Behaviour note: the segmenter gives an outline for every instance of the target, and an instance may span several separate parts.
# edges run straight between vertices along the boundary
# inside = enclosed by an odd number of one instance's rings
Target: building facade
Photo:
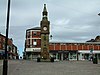
[[[26,35],[25,46],[25,50],[24,55],[25,55],[27,59],[32,59],[37,58],[37,55],[40,54],[41,48],[41,31],[40,27],[34,27],[36,28],[27,29],[26,31]]]
[[[50,53],[56,57],[57,59],[64,60],[90,60],[91,56],[97,56],[98,58],[99,60],[100,58],[100,44],[97,42],[91,42],[77,43],[78,42],[74,43],[76,42],[73,43],[69,43],[65,42],[67,43],[61,42],[51,42],[49,45],[50,49]]]
[[[49,30],[46,32],[47,29],[51,29],[49,27],[50,22],[47,19],[47,12],[46,7],[44,4],[44,9],[42,15],[43,13],[42,21],[40,23],[40,27],[36,27],[29,29],[26,30],[26,38],[25,43],[24,58],[27,59],[34,59],[41,55],[41,53],[43,50],[44,46],[49,45],[45,48],[49,50],[49,53],[51,57],[52,55],[55,59],[64,60],[90,60],[92,56],[94,56],[98,57],[99,60],[100,58],[100,42],[94,42],[96,41],[90,42],[92,41],[80,43],[78,42],[70,43],[72,42],[49,42],[49,33],[50,33]],[[48,42],[45,42],[45,40],[48,40]],[[48,34],[44,34],[47,33],[48,33]]]
[[[7,47],[8,59],[18,59],[19,56],[18,53],[17,47],[13,44],[13,40],[8,38],[8,43]],[[5,39],[6,37],[4,35],[0,34],[0,59],[3,59],[4,58],[5,50]]]

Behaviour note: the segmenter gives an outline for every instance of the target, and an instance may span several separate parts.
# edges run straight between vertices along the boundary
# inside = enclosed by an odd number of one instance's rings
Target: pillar
[[[83,58],[82,53],[80,53],[79,58],[79,60],[82,60]]]
[[[31,61],[33,57],[32,53],[31,52]]]
[[[58,59],[58,53],[56,53],[56,59]]]
[[[70,61],[70,51],[69,54],[68,58]]]
[[[63,53],[61,53],[61,60],[63,60]]]
[[[77,62],[79,60],[78,55],[78,50],[76,54],[77,54]]]

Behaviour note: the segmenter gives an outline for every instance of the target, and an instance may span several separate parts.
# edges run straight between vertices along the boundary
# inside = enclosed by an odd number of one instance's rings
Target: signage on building
[[[33,52],[40,52],[42,50],[38,49],[33,49]]]
[[[93,53],[93,49],[91,47],[90,51],[91,55]]]

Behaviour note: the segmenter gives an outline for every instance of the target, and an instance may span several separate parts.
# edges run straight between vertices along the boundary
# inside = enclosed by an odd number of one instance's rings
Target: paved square
[[[100,75],[100,63],[98,64],[93,64],[92,62],[88,61],[62,61],[51,63],[53,62],[38,62],[38,63],[35,61],[19,60],[9,60],[8,75]],[[1,65],[0,68],[2,67]],[[0,70],[1,72],[1,68]]]

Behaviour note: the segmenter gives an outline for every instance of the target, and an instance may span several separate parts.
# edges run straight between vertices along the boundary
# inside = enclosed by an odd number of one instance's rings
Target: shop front
[[[26,59],[32,59],[30,60],[36,59],[37,59],[37,58],[40,54],[40,52],[26,52]]]
[[[50,50],[50,54],[54,56],[53,57],[56,59],[63,60],[77,60],[77,51],[73,51],[63,50]]]
[[[4,50],[0,50],[0,59],[3,59],[4,57]]]
[[[78,57],[79,60],[90,60],[94,57],[97,57],[99,61],[100,59],[100,51],[96,50],[91,53],[88,49],[88,51],[86,50],[81,50],[79,51],[78,52],[79,56]]]

